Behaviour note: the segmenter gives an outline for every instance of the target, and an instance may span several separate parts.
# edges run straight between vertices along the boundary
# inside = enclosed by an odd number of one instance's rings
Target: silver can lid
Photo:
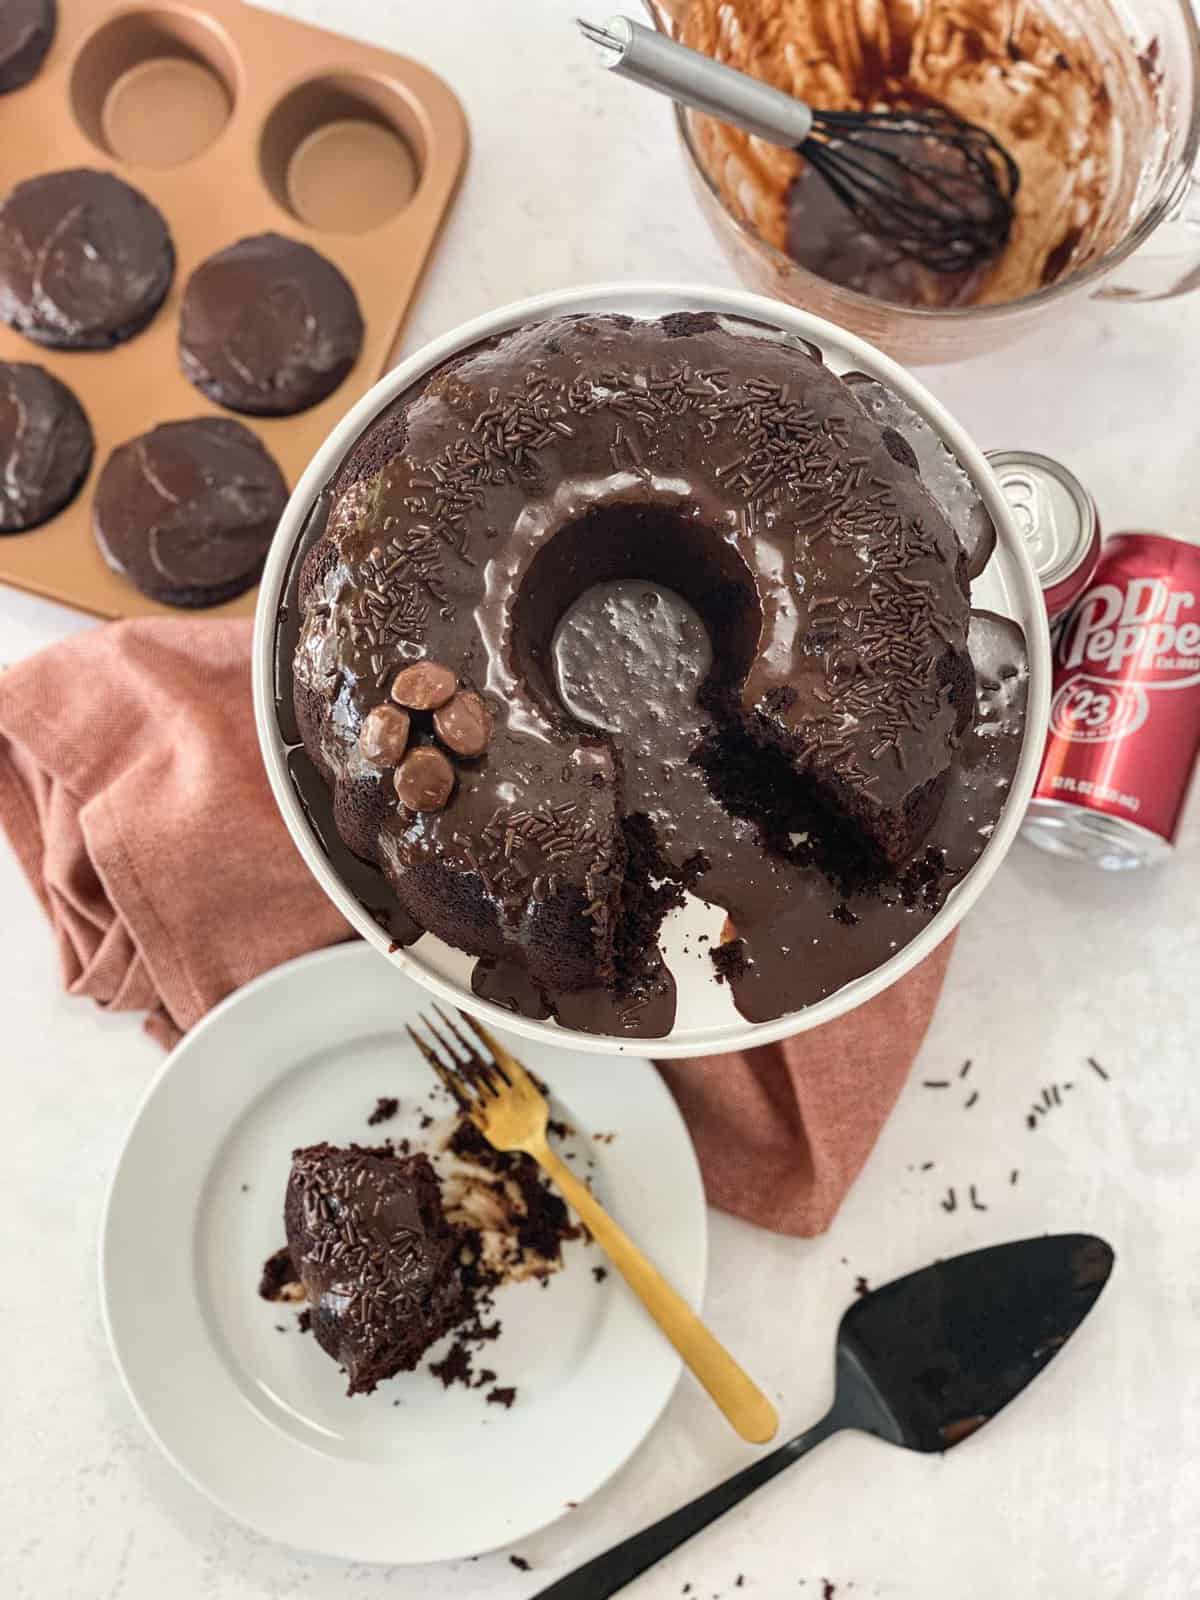
[[[986,453],[1031,558],[1043,589],[1048,589],[1062,582],[1086,559],[1097,537],[1098,525],[1095,503],[1076,476],[1060,463],[1040,453],[1022,450],[999,450]]]

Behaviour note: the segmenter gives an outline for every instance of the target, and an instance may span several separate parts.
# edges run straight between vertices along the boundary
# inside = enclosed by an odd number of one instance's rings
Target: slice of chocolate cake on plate
[[[339,1147],[323,1143],[295,1151],[285,1201],[287,1247],[311,1307],[311,1328],[319,1344],[347,1373],[350,1395],[372,1392],[380,1381],[413,1368],[432,1345],[461,1320],[469,1307],[459,1265],[460,1235],[445,1218],[437,1175],[426,1155],[397,1156],[387,1148]]]

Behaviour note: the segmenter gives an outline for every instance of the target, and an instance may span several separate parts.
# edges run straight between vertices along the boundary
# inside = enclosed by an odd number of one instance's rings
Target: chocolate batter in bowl
[[[1190,288],[1200,256],[1200,236],[1182,223],[1162,229],[1158,245],[1171,235],[1177,256],[1110,276],[1180,205],[1200,143],[1200,51],[1195,20],[1183,0],[709,0],[658,0],[648,6],[657,25],[701,51],[829,110],[940,103],[987,128],[1009,148],[1023,172],[1012,239],[994,264],[966,275],[942,275],[897,256],[861,230],[800,158],[694,112],[676,112],[692,175],[707,216],[738,270],[751,285],[837,320],[908,361],[952,361],[1009,342],[1064,296],[1101,284],[1123,298],[1152,298]]]

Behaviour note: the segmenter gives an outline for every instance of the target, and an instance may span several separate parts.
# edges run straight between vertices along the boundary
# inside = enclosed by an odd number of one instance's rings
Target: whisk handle
[[[810,107],[776,88],[714,60],[628,18],[617,15],[602,28],[580,21],[581,32],[595,45],[609,70],[774,144],[794,149],[804,142],[812,131],[813,117]]]

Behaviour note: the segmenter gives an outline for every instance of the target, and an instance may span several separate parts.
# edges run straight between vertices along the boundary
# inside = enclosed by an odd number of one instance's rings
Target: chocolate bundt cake
[[[437,1177],[427,1155],[396,1156],[388,1151],[320,1144],[295,1151],[285,1199],[287,1250],[309,1303],[312,1331],[321,1347],[343,1367],[349,1380],[348,1394],[371,1392],[381,1380],[415,1367],[425,1351],[466,1314],[468,1303],[459,1265],[460,1236],[445,1219]]]
[[[300,742],[292,769],[326,847],[346,860],[353,887],[382,873],[398,941],[426,929],[479,958],[478,992],[576,1026],[649,1035],[669,1029],[674,997],[655,940],[663,914],[688,891],[727,910],[732,929],[717,963],[747,1017],[777,1016],[829,993],[906,944],[980,852],[996,820],[1021,742],[1025,666],[1020,634],[999,621],[971,623],[970,580],[986,563],[996,532],[968,476],[908,403],[862,374],[840,379],[799,339],[725,316],[682,314],[651,322],[614,316],[568,317],[520,328],[444,363],[378,416],[352,449],[321,504],[292,596],[292,635],[281,635]],[[971,632],[1008,652],[982,721]]]

